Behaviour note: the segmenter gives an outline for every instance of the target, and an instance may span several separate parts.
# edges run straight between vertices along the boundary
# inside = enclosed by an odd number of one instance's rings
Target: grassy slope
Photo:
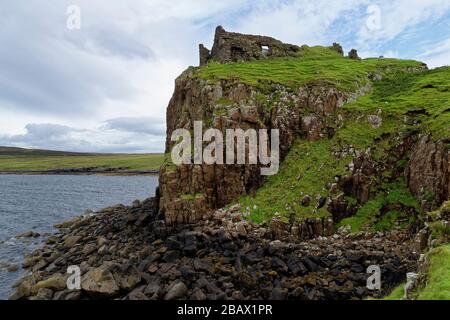
[[[435,139],[450,137],[450,68],[446,67],[424,72],[419,74],[396,74],[378,83],[375,83],[373,92],[344,107],[344,109],[357,113],[372,113],[381,108],[383,112],[383,118],[391,120],[390,132],[407,132],[413,130],[419,130],[432,133]],[[341,224],[351,224],[354,231],[359,231],[364,224],[376,223],[373,218],[380,207],[392,198],[391,194],[389,197],[378,196],[364,205],[354,217],[343,220]],[[393,189],[393,193],[404,193],[398,195],[401,203],[407,206],[418,207],[417,202],[408,195],[406,190],[402,191]],[[413,120],[404,121],[406,115],[415,114]],[[381,159],[383,152],[378,152]],[[379,148],[379,144],[374,148]]]
[[[425,288],[421,289],[418,294],[418,300],[450,300],[450,245],[445,245],[432,250],[429,255],[430,266],[428,272],[428,282]]]
[[[363,204],[355,215],[349,218],[343,219],[337,226],[350,225],[353,232],[358,232],[368,227],[374,231],[382,231],[390,229],[400,219],[407,221],[401,225],[405,226],[412,221],[413,217],[409,217],[402,212],[395,210],[388,211],[381,219],[378,215],[383,206],[391,204],[400,204],[404,206],[415,208],[418,212],[420,208],[418,201],[412,197],[405,184],[403,181],[396,181],[387,184],[384,188],[386,191],[377,193],[374,198]]]
[[[421,300],[450,300],[450,245],[445,245],[432,249],[428,256],[429,260],[429,264],[427,283],[425,287],[417,290],[416,295],[416,299]],[[404,288],[404,283],[398,287],[388,296],[383,299],[387,300],[399,300],[403,298]]]
[[[370,112],[380,108],[390,116],[401,120],[401,117],[407,114],[416,113],[415,119],[421,123],[417,126],[427,132],[432,132],[435,138],[448,138],[450,134],[450,66],[440,68],[415,74],[409,74],[401,73],[395,74],[382,81],[375,84],[373,93],[362,97],[356,102],[346,106],[347,109],[359,112],[363,111]]]
[[[154,170],[159,168],[163,160],[163,154],[90,154],[76,153],[41,150],[34,150],[15,148],[8,148],[0,147],[0,171],[40,171],[78,168],[125,168],[129,170]]]

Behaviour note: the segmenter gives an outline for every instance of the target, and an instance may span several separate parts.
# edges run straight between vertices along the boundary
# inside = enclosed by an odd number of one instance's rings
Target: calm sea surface
[[[0,299],[7,299],[12,292],[11,286],[23,273],[23,269],[13,273],[6,270],[7,265],[21,265],[25,253],[31,251],[39,245],[44,238],[28,239],[16,238],[18,234],[31,230],[42,234],[55,232],[53,225],[80,215],[89,209],[96,210],[120,203],[128,205],[137,199],[142,200],[153,195],[158,184],[158,176],[100,176],[40,175],[33,176],[25,175],[0,175]]]

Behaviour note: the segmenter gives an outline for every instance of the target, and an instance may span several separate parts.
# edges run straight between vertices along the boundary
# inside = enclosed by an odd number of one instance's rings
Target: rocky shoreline
[[[151,198],[141,202],[137,201],[131,206],[118,205],[56,225],[61,232],[49,237],[42,248],[26,257],[23,267],[29,270],[29,274],[14,285],[15,292],[9,299],[75,300],[80,299],[128,299],[133,300],[166,299],[220,300],[229,299],[287,299],[306,300],[329,299],[333,300],[364,299],[368,297],[382,297],[406,279],[406,273],[417,271],[419,255],[412,232],[402,231],[371,234],[367,233],[349,234],[345,227],[325,236],[310,234],[305,238],[298,233],[286,232],[282,222],[275,220],[265,225],[258,225],[245,221],[239,206],[218,210],[205,216],[199,222],[176,227],[167,226],[163,217],[159,213],[157,198]],[[378,292],[367,289],[367,268],[371,265],[378,265],[382,272],[382,288]],[[81,273],[81,290],[68,290],[66,283],[68,277],[67,268],[72,265],[79,266]],[[302,227],[313,230],[312,225]]]

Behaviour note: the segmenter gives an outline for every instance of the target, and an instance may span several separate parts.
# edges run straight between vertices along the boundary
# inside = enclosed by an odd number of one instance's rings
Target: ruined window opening
[[[265,45],[261,45],[261,51],[263,55],[267,55],[269,52],[270,51],[269,46]]]

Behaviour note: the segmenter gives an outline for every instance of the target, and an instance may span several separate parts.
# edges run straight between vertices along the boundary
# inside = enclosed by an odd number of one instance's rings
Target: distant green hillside
[[[57,151],[29,149],[16,148],[12,147],[0,147],[0,171],[4,172],[25,171],[49,171],[73,169],[84,169],[88,168],[98,170],[104,169],[126,171],[143,171],[158,170],[163,160],[163,154],[110,154],[88,153],[80,153]]]
[[[94,155],[97,153],[84,153],[76,152],[56,151],[52,150],[34,149],[29,149],[14,147],[6,147],[0,146],[0,156],[79,156]]]

